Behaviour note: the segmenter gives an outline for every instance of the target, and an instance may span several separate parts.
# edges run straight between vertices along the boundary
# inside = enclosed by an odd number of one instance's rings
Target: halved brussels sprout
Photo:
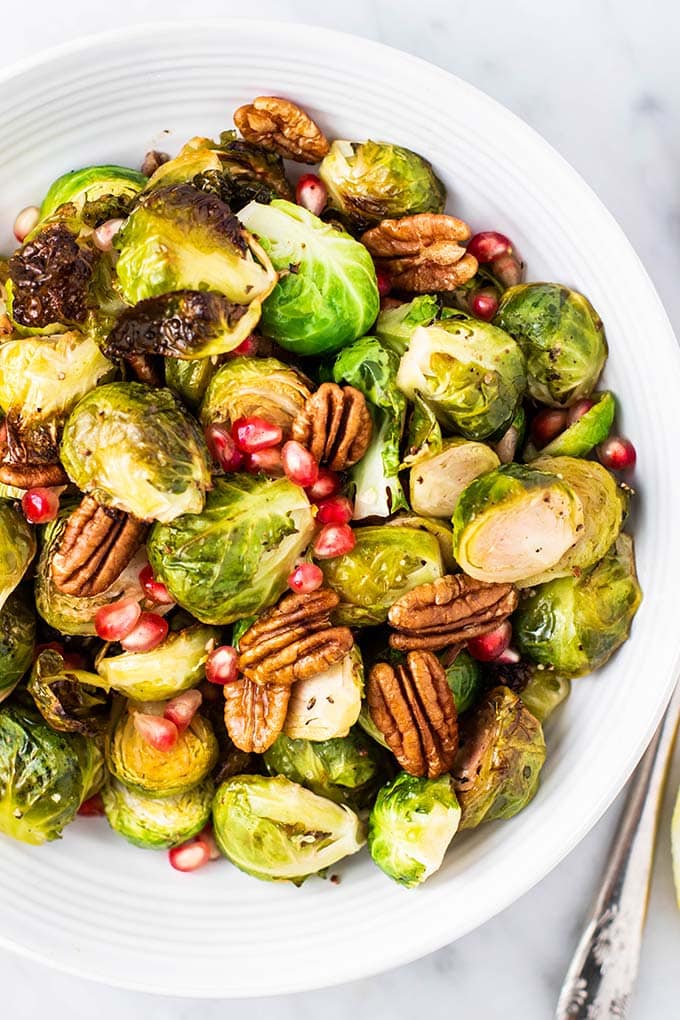
[[[339,211],[354,227],[362,229],[375,224],[386,218],[398,218],[422,212],[443,212],[447,194],[442,183],[436,176],[429,162],[414,152],[401,146],[371,140],[357,144],[346,140],[335,140],[321,164],[319,173],[327,188],[331,207]]]
[[[421,397],[417,391],[412,398],[413,408],[409,417],[407,450],[403,460],[402,469],[408,468],[422,458],[426,456],[433,456],[441,452],[444,443],[441,427],[431,407]]]
[[[404,302],[396,307],[382,310],[378,316],[374,329],[376,335],[381,342],[401,358],[408,348],[416,326],[430,326],[439,317],[439,301],[434,295],[419,295],[408,302]]]
[[[333,618],[340,624],[352,626],[377,625],[386,622],[388,610],[397,599],[416,586],[434,581],[444,573],[439,544],[436,538],[427,532],[408,527],[388,526],[369,526],[354,529],[356,544],[350,552],[321,562],[325,583],[338,594],[340,601]]]
[[[310,393],[308,382],[302,374],[294,368],[273,358],[235,357],[220,367],[212,378],[200,410],[200,419],[204,427],[214,423],[224,423],[229,428],[237,418],[256,416],[281,427],[285,438],[289,436],[293,419],[303,407]]]
[[[455,572],[457,565],[452,552],[452,528],[449,522],[438,518],[418,516],[418,514],[401,511],[383,523],[385,527],[406,527],[426,532],[436,538],[439,543],[443,566],[446,572]]]
[[[397,384],[410,400],[417,394],[430,407],[441,424],[469,439],[483,440],[502,432],[512,421],[525,390],[526,380],[524,358],[519,347],[509,335],[496,327],[459,313],[428,327],[416,327],[399,367]]]
[[[106,759],[109,770],[117,779],[132,790],[160,797],[179,795],[201,783],[210,773],[218,758],[218,744],[211,725],[203,716],[197,713],[187,728],[181,732],[175,745],[168,751],[160,751],[151,746],[139,733],[134,724],[134,715],[136,711],[145,709],[145,703],[131,703],[126,711],[119,718],[107,742]]]
[[[41,220],[51,217],[62,205],[72,205],[83,222],[91,226],[95,226],[109,219],[118,218],[127,214],[135,198],[145,186],[147,179],[143,174],[130,168],[114,165],[103,165],[87,167],[65,173],[54,181],[48,190],[42,202],[40,213]]]
[[[417,887],[439,869],[447,849],[459,826],[461,811],[450,775],[444,775],[437,779],[421,778],[402,772],[379,792],[369,818],[368,847],[374,862],[391,878],[408,888]]]
[[[294,782],[301,784],[315,793],[341,804],[346,804],[356,810],[366,807],[372,800],[385,775],[385,757],[375,743],[368,738],[359,727],[354,727],[346,737],[317,741],[290,738],[284,734],[279,735],[275,743],[264,753],[264,762],[270,775],[282,775]]]
[[[0,499],[0,609],[4,604],[9,596],[19,584],[26,572],[36,552],[36,534],[20,511],[11,503]]]
[[[159,646],[149,652],[127,652],[111,656],[107,655],[97,660],[95,683],[139,701],[165,700],[197,685],[205,676],[205,664],[209,654],[218,642],[219,632],[216,628],[196,624],[177,631],[171,632]]]
[[[199,832],[210,819],[214,790],[213,780],[209,778],[190,789],[171,796],[159,797],[132,790],[114,779],[105,784],[102,793],[105,814],[112,829],[135,846],[145,849],[162,850],[181,844]]]
[[[148,542],[148,554],[157,578],[165,583],[175,601],[203,623],[225,624],[259,612],[274,603],[287,587],[287,578],[297,559],[308,546],[314,531],[314,519],[309,502],[303,490],[285,478],[272,480],[263,476],[235,474],[216,479],[202,512],[187,514],[171,524],[153,526]]]
[[[463,647],[455,656],[453,662],[445,664],[447,683],[454,697],[455,704],[458,716],[469,709],[478,701],[484,688],[484,682],[480,665]]]
[[[108,725],[110,705],[109,700],[96,689],[98,678],[95,674],[82,670],[73,670],[66,667],[62,655],[53,649],[44,649],[36,659],[27,685],[27,689],[40,713],[48,724],[54,729],[61,732],[76,733],[91,737],[102,735]]]
[[[533,594],[521,602],[515,618],[514,632],[519,651],[535,662],[553,668],[558,672],[572,677],[585,675],[600,667],[628,637],[633,618],[640,604],[642,596],[635,572],[633,544],[629,536],[621,533],[612,549],[597,565],[575,577],[564,577],[540,586]]]
[[[205,395],[209,384],[217,369],[217,359],[209,358],[183,359],[173,358],[167,358],[165,362],[165,385],[172,390],[192,409],[199,407]]]
[[[376,726],[371,717],[367,702],[363,700],[361,709],[357,723],[361,728],[373,741],[387,750],[390,750],[388,745],[382,733]]]
[[[283,161],[279,155],[256,144],[235,136],[235,132],[223,132],[220,137],[218,152],[221,168],[219,174],[209,171],[195,176],[192,183],[205,190],[214,189],[233,211],[238,211],[252,200],[267,204],[276,198],[292,200],[294,195],[285,173]]]
[[[324,741],[347,736],[359,717],[364,689],[364,679],[362,658],[358,648],[354,646],[349,654],[339,662],[311,678],[299,681],[293,685],[283,732],[288,738],[316,741]]]
[[[218,787],[213,808],[214,834],[220,850],[239,869],[259,879],[272,881],[288,880],[300,885],[306,878],[335,864],[343,858],[360,850],[365,842],[364,827],[353,810],[321,797],[281,776],[271,777],[240,775],[227,780]]]
[[[522,581],[554,566],[575,543],[583,530],[583,509],[581,501],[571,486],[556,474],[516,464],[507,464],[476,479],[461,493],[453,516],[454,536],[454,556],[463,570],[471,576],[484,581],[499,582]]]
[[[454,511],[460,494],[474,479],[499,466],[500,461],[496,453],[488,446],[483,443],[456,438],[444,440],[441,452],[419,458],[411,463],[410,482],[410,502],[415,513],[426,516],[450,518]]]
[[[285,348],[301,355],[317,355],[335,351],[363,335],[375,320],[379,309],[379,298],[374,265],[366,248],[342,230],[324,222],[304,208],[287,201],[275,200],[269,205],[253,202],[240,211],[239,218],[248,231],[254,234],[281,275],[278,283],[263,305],[261,330]]]
[[[556,407],[568,406],[591,393],[595,387],[607,357],[608,349],[602,323],[594,308],[583,295],[559,284],[537,282],[510,287],[502,296],[494,322],[516,339],[526,356],[528,391],[536,401]]]
[[[95,742],[78,734],[56,733],[35,711],[11,702],[0,707],[0,832],[22,842],[37,845],[59,838],[64,827],[72,821],[81,803],[96,791],[103,777],[103,757]]]
[[[569,456],[578,458],[586,456],[592,449],[607,438],[614,420],[616,409],[615,399],[612,393],[606,391],[600,394],[593,395],[594,405],[580,418],[568,427],[548,444],[537,451],[531,446],[524,451],[524,459],[531,461],[540,458]]]
[[[210,483],[208,452],[202,432],[171,391],[166,389],[152,389],[140,383],[117,382],[98,387],[79,402],[71,413],[65,425],[61,446],[61,461],[70,478],[82,491],[90,494],[100,503],[126,511],[141,519],[169,522],[183,514],[197,514],[203,508],[204,494]]]
[[[523,704],[542,725],[565,700],[570,695],[571,686],[571,680],[556,673],[552,670],[537,668],[533,668],[528,682],[520,692],[520,697]]]
[[[485,821],[512,817],[526,806],[535,795],[546,753],[545,741],[540,723],[524,706],[518,696],[504,685],[490,691],[477,706],[462,719],[460,727],[460,747],[452,772],[462,812],[460,829],[473,828]]]
[[[214,143],[209,139],[201,137],[194,137],[184,144],[177,155],[158,166],[149,179],[145,189],[146,193],[173,185],[182,184],[190,184],[195,176],[207,173],[221,173],[221,161]]]
[[[20,593],[13,591],[0,609],[0,703],[8,696],[31,665],[34,651],[36,626],[35,617],[27,602]]]

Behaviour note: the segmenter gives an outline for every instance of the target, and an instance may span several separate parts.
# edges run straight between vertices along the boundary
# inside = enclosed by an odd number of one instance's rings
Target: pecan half
[[[453,696],[448,685],[444,669],[435,656],[428,651],[413,651],[408,654],[406,664],[393,666],[387,663],[377,663],[370,672],[367,694],[370,716],[403,769],[413,775],[435,778],[449,771],[453,765],[458,745],[457,715]]]
[[[290,694],[290,685],[278,683],[258,684],[244,677],[237,681],[224,686],[225,705],[224,710],[225,724],[229,735],[235,746],[243,751],[251,753],[262,753],[272,745],[282,730],[285,722]]]
[[[22,489],[38,487],[54,487],[68,484],[68,477],[59,462],[31,462],[30,451],[21,445],[13,431],[9,430],[6,421],[0,425],[0,483]]]
[[[366,452],[372,436],[372,420],[362,393],[350,385],[342,387],[334,383],[323,383],[306,401],[303,409],[297,414],[292,427],[292,437],[310,450],[315,460],[335,471],[341,471],[356,464]]]
[[[395,289],[419,293],[438,291],[453,291],[476,274],[478,266],[477,260],[458,242],[470,239],[471,231],[468,225],[455,217],[444,214],[422,213],[397,219],[386,219],[363,234],[361,240],[376,261],[376,265],[386,271]]]
[[[518,593],[512,584],[499,584],[480,581],[461,573],[442,577],[430,584],[420,585],[401,597],[393,604],[388,613],[389,622],[396,632],[391,634],[389,640],[391,646],[399,650],[428,649],[435,650],[466,641],[494,629],[514,611],[518,603]]]
[[[320,589],[316,592],[300,595],[292,594],[283,597],[275,607],[264,614],[241,636],[239,644],[239,668],[243,674],[257,684],[275,683],[289,685],[299,680],[307,679],[322,672],[343,658],[353,647],[353,637],[348,627],[332,627],[329,614],[339,603],[338,595],[328,589]]]
[[[147,353],[133,353],[126,355],[123,359],[127,365],[131,374],[132,378],[149,386],[156,388],[164,385],[163,371],[162,359]]]
[[[76,510],[70,515],[51,565],[52,580],[57,589],[66,594],[79,597],[90,597],[106,591],[128,564],[143,541],[147,530],[147,525],[122,511],[102,506],[90,496],[85,496]]]
[[[252,103],[240,107],[234,114],[234,123],[246,140],[259,144],[276,152],[285,158],[304,163],[313,164],[322,160],[329,150],[329,142],[321,130],[302,109],[295,104],[279,97],[263,97],[255,98]]]

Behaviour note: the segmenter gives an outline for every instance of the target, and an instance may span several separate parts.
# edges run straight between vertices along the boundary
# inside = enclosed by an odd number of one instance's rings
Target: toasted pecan
[[[304,409],[298,412],[292,426],[292,437],[310,450],[317,463],[324,465],[335,471],[342,471],[356,464],[365,453],[370,443],[372,432],[372,421],[363,393],[351,386],[340,386],[334,383],[323,383],[305,402]]]
[[[235,746],[242,751],[250,753],[262,753],[272,745],[282,730],[285,722],[290,695],[290,685],[278,683],[259,684],[246,677],[242,677],[238,680],[223,687],[225,700],[224,715],[226,729]]]
[[[387,273],[394,288],[415,293],[428,293],[455,290],[474,276],[478,268],[477,260],[458,242],[468,240],[472,233],[468,225],[455,217],[444,214],[422,213],[398,219],[387,219],[364,233],[360,239],[376,260],[376,265]]]
[[[272,150],[285,158],[312,165],[322,160],[330,148],[327,138],[311,118],[297,105],[283,98],[262,96],[236,110],[233,121],[245,139]]]

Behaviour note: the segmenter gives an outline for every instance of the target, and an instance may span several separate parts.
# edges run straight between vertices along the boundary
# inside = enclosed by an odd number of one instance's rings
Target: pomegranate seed
[[[350,499],[344,496],[335,496],[318,503],[317,521],[323,524],[327,524],[336,523],[341,524],[348,523],[352,519],[354,508]]]
[[[179,735],[179,730],[174,722],[161,716],[147,714],[135,711],[133,718],[134,727],[144,741],[157,750],[163,752],[169,751],[176,745]]]
[[[284,473],[282,462],[281,449],[277,447],[269,447],[269,448],[245,455],[243,465],[245,469],[248,473],[255,474],[261,472],[271,476],[278,477],[282,476]]]
[[[244,453],[251,454],[272,447],[278,446],[282,440],[282,431],[280,427],[256,416],[237,419],[232,426],[232,435],[239,449]]]
[[[213,460],[227,473],[237,471],[243,466],[243,456],[229,430],[225,425],[214,424],[207,427],[205,431],[206,441]]]
[[[120,641],[132,632],[142,615],[140,606],[134,598],[129,598],[101,607],[97,612],[94,619],[94,624],[97,635],[104,641]]]
[[[88,817],[101,816],[105,814],[103,802],[101,794],[97,793],[83,802],[78,809],[77,813],[79,816]]]
[[[13,229],[14,235],[21,244],[35,227],[40,219],[40,211],[38,207],[34,206],[28,206],[21,210],[15,219]]]
[[[110,251],[113,246],[113,240],[125,221],[121,218],[117,218],[106,221],[95,229],[92,236],[92,240],[95,246],[102,251]]]
[[[289,588],[296,593],[301,594],[310,593],[319,589],[323,582],[323,574],[320,568],[315,564],[306,562],[297,566],[289,576],[287,580]]]
[[[281,460],[285,474],[290,480],[304,488],[312,486],[318,480],[319,468],[311,453],[299,442],[292,440],[285,443],[281,452]]]
[[[619,436],[611,436],[597,447],[597,455],[602,465],[611,470],[622,471],[632,469],[635,465],[637,457],[635,448],[630,440]]]
[[[327,202],[327,190],[325,184],[316,174],[308,173],[301,176],[296,187],[296,202],[317,216],[321,214],[325,207]]]
[[[167,588],[163,583],[155,579],[151,565],[147,564],[139,573],[139,582],[149,600],[155,603],[165,605],[171,605],[174,601]]]
[[[467,252],[475,257],[480,264],[486,264],[506,253],[512,253],[512,243],[506,235],[495,231],[486,231],[475,234],[467,245]]]
[[[350,552],[356,544],[356,538],[350,526],[346,524],[328,524],[324,526],[318,535],[313,545],[314,555],[321,559],[334,558]]]
[[[492,631],[468,641],[467,648],[471,656],[479,661],[486,662],[494,661],[508,649],[512,635],[512,628],[510,622],[506,620]]]
[[[492,260],[490,267],[492,272],[498,281],[506,288],[515,286],[521,282],[522,278],[522,265],[518,259],[511,253],[506,253]]]
[[[209,655],[205,665],[206,679],[211,683],[221,685],[232,683],[238,679],[238,653],[232,645],[223,645],[214,649]]]
[[[209,848],[209,857],[210,861],[214,861],[220,859],[221,855],[216,842],[212,827],[209,823],[200,831],[198,838],[205,841]]]
[[[392,288],[392,282],[388,273],[381,267],[376,266],[375,270],[378,290],[380,298],[385,298],[389,295]]]
[[[341,487],[341,479],[336,473],[326,468],[320,467],[316,482],[305,490],[307,495],[311,502],[317,503],[321,502],[338,493]]]
[[[545,446],[565,429],[567,418],[567,412],[560,409],[547,408],[538,412],[534,417],[531,424],[531,437],[536,447],[540,449]]]
[[[168,632],[168,622],[155,612],[142,612],[139,617],[138,622],[130,632],[120,640],[122,647],[128,652],[147,652],[152,650],[162,643]]]
[[[170,865],[176,870],[183,872],[192,872],[208,863],[211,858],[211,849],[206,840],[200,836],[190,841],[169,850],[168,857]]]
[[[231,351],[229,352],[229,356],[251,356],[257,353],[257,338],[251,334],[239,345]]]
[[[59,511],[59,496],[54,489],[39,487],[26,490],[22,498],[22,507],[24,515],[31,524],[45,524],[55,519]]]
[[[567,426],[572,425],[587,413],[591,408],[595,406],[595,401],[588,399],[581,399],[567,410]]]
[[[202,696],[200,691],[194,689],[183,692],[169,701],[165,707],[163,717],[174,723],[180,734],[188,727],[202,702]]]
[[[498,296],[495,288],[484,288],[475,292],[470,299],[469,306],[473,315],[485,321],[491,321],[495,315],[498,308]]]
[[[494,659],[494,663],[506,665],[513,665],[519,663],[521,659],[520,653],[513,648],[509,647]]]

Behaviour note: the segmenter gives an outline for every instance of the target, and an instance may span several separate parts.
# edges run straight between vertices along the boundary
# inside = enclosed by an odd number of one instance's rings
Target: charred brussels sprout
[[[205,664],[209,654],[216,645],[220,632],[211,627],[197,624],[175,632],[171,632],[159,646],[149,652],[130,652],[99,658],[96,664],[98,676],[94,678],[94,683],[139,701],[165,700],[195,686],[205,677]]]
[[[484,687],[484,683],[480,665],[464,648],[457,653],[453,662],[445,666],[447,681],[453,695],[458,715],[470,709],[478,700]]]
[[[459,752],[452,772],[462,812],[460,829],[474,828],[485,821],[512,817],[525,807],[535,795],[546,752],[541,724],[523,705],[519,697],[505,686],[493,688],[461,722]]]
[[[0,609],[23,578],[36,552],[36,544],[35,530],[31,528],[23,515],[12,503],[0,499]]]
[[[34,652],[36,624],[34,614],[22,596],[14,591],[0,609],[0,703],[8,696],[30,666]]]
[[[312,510],[303,490],[285,478],[273,480],[260,476],[233,475],[217,479],[201,513],[186,514],[171,524],[154,526],[148,542],[148,552],[156,577],[165,583],[174,600],[204,623],[225,624],[256,613],[275,602],[287,587],[287,578],[298,558],[310,542],[314,529]]]
[[[23,842],[36,845],[59,838],[64,827],[72,821],[81,803],[97,789],[103,776],[102,755],[95,742],[77,734],[56,733],[35,711],[10,703],[0,708],[0,832]]]
[[[285,436],[289,435],[294,417],[303,407],[310,394],[308,382],[302,374],[294,368],[273,358],[235,357],[219,368],[210,383],[200,410],[201,422],[205,427],[213,423],[223,423],[230,427],[237,418],[255,416],[281,427]]]
[[[319,173],[327,188],[331,205],[337,210],[356,228],[363,228],[376,224],[386,218],[398,218],[418,213],[443,211],[446,199],[444,187],[427,161],[411,150],[392,144],[370,141],[355,143],[343,140],[336,140],[321,164]]]
[[[592,393],[602,371],[608,351],[602,323],[594,308],[582,294],[555,283],[530,283],[511,287],[502,296],[495,322],[517,340],[527,359],[528,391],[535,400],[554,407],[567,406]]]
[[[246,229],[256,236],[281,276],[274,290],[263,304],[261,330],[285,348],[301,355],[318,355],[335,351],[363,335],[374,322],[379,310],[379,298],[374,266],[368,251],[348,234],[324,222],[302,207],[286,201],[275,200],[269,206],[254,202],[242,209],[238,216]]]
[[[369,818],[368,845],[373,860],[389,877],[408,888],[417,887],[439,869],[447,849],[459,826],[461,812],[451,779],[448,775],[435,779],[426,779],[402,772],[379,792]]]
[[[522,702],[531,714],[542,724],[569,696],[571,688],[571,680],[550,670],[533,668],[527,684],[522,688],[520,696]]]
[[[410,476],[410,502],[415,513],[427,516],[450,518],[454,511],[460,494],[477,477],[499,466],[500,462],[496,453],[488,446],[483,443],[454,438],[443,441],[441,452],[419,458],[412,462]]]
[[[113,830],[137,847],[156,850],[167,849],[186,841],[199,832],[209,822],[215,786],[210,778],[188,790],[168,797],[158,797],[132,790],[116,780],[110,780],[104,787],[102,793],[106,817]]]
[[[281,776],[273,777],[242,775],[228,780],[217,789],[213,809],[214,832],[220,850],[239,869],[261,880],[288,880],[300,885],[304,879],[333,865],[343,858],[358,851],[366,843],[362,823],[352,810],[321,797]]]
[[[401,358],[408,349],[412,335],[418,326],[428,326],[434,323],[439,315],[439,302],[437,298],[431,295],[421,295],[408,302],[402,303],[396,307],[381,311],[375,325],[375,334],[381,342]]]
[[[65,426],[61,447],[61,461],[70,478],[82,491],[90,494],[101,503],[126,511],[141,519],[169,522],[183,514],[199,513],[203,506],[205,491],[210,483],[207,448],[203,436],[195,422],[168,389],[151,389],[142,384],[118,382],[99,387],[81,400],[72,412]]]
[[[214,144],[209,138],[195,137],[185,143],[176,156],[163,162],[157,167],[149,178],[145,189],[145,193],[179,184],[191,184],[194,178],[206,174],[221,174],[221,161]]]
[[[41,715],[52,728],[61,732],[78,733],[92,737],[101,735],[108,725],[110,705],[107,698],[96,689],[97,676],[83,670],[68,670],[61,654],[51,649],[46,649],[40,653],[33,666],[27,688]]]
[[[187,359],[167,358],[165,364],[165,385],[172,390],[193,410],[199,407],[206,393],[209,384],[217,369],[216,359],[205,358],[186,360]]]
[[[453,516],[454,534],[454,555],[463,570],[471,576],[484,581],[499,582],[522,581],[554,566],[576,542],[584,528],[582,503],[572,487],[557,474],[509,463],[478,478],[461,493]]]
[[[125,167],[114,165],[88,166],[87,167],[66,173],[53,182],[46,194],[41,207],[41,220],[50,217],[66,204],[71,205],[85,224],[95,226],[107,220],[127,215],[134,200],[146,184],[147,178],[139,172]]]
[[[597,395],[593,395],[594,405],[580,418],[569,426],[553,440],[537,452],[531,448],[524,451],[524,460],[533,460],[537,457],[543,458],[552,457],[584,457],[596,446],[607,438],[614,420],[616,409],[615,399],[612,393],[606,391]]]
[[[596,565],[578,577],[565,577],[543,585],[521,603],[515,619],[515,635],[519,650],[536,663],[552,667],[559,673],[569,676],[586,675],[604,664],[629,635],[631,624],[642,598],[636,576],[632,539],[622,533],[610,552]]]
[[[427,327],[417,327],[401,360],[397,380],[398,387],[411,399],[417,394],[431,409],[442,426],[455,431],[467,439],[484,440],[501,432],[512,422],[526,387],[524,356],[518,346],[508,334],[494,326],[460,314]]]
[[[386,622],[388,609],[397,599],[416,586],[432,582],[444,574],[439,544],[436,538],[427,532],[408,527],[388,526],[369,526],[355,529],[356,545],[350,552],[321,562],[326,584],[340,596],[340,603],[334,614],[338,623],[351,626],[377,625]]]
[[[218,151],[221,167],[220,194],[234,211],[238,211],[251,201],[269,204],[274,198],[293,199],[293,192],[285,174],[283,162],[280,156],[254,143],[235,137],[231,132],[225,132],[221,137]]]
[[[168,751],[160,751],[151,746],[139,733],[134,724],[134,714],[138,707],[133,703],[117,722],[107,743],[106,758],[109,770],[117,779],[131,790],[159,797],[166,797],[182,794],[204,781],[210,773],[218,758],[218,744],[211,725],[200,714],[196,714],[187,728],[181,732],[175,745]]]
[[[355,645],[349,654],[340,661],[322,672],[293,685],[283,732],[290,738],[315,741],[324,741],[347,736],[359,717],[364,687],[363,663],[359,649]]]

